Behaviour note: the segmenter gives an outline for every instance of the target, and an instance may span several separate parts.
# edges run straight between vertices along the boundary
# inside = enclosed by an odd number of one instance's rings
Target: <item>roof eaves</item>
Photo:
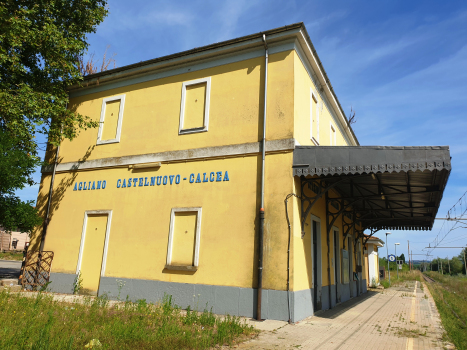
[[[297,23],[269,30],[229,40],[208,45],[160,57],[112,69],[92,74],[84,77],[84,82],[105,76],[148,65],[190,55],[215,49],[260,38],[265,34],[266,36],[276,34],[290,30],[304,28],[303,22]]]

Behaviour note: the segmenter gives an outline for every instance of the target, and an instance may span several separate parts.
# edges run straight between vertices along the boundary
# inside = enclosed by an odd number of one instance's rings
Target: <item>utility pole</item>
[[[411,263],[410,254],[410,250],[409,239],[408,242],[408,252],[409,266],[409,272],[411,269]]]
[[[451,274],[450,267],[449,257],[447,257],[448,264],[449,274]]]
[[[443,276],[444,272],[443,274],[442,260],[441,261],[441,273]]]
[[[464,265],[466,274],[467,276],[467,269],[466,258],[465,251],[466,251],[465,247],[463,251],[464,255]]]

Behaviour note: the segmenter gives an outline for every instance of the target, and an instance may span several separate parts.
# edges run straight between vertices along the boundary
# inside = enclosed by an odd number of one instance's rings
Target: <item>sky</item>
[[[467,113],[467,2],[454,0],[442,1],[421,0],[389,1],[277,1],[239,0],[219,1],[145,1],[141,0],[123,1],[109,0],[109,15],[93,34],[88,36],[89,52],[101,57],[109,44],[108,53],[118,53],[115,57],[118,67],[298,22],[304,23],[337,95],[345,111],[355,110],[357,121],[353,127],[361,145],[411,146],[432,145],[449,145],[452,158],[452,170],[437,217],[444,217],[448,211],[467,190]],[[400,243],[399,250],[407,255],[407,239],[415,258],[423,260],[424,249],[440,231],[442,221],[436,220],[432,231],[394,231],[388,238],[389,254],[394,253],[394,243]],[[467,229],[457,229],[448,234],[442,246],[467,246]],[[23,200],[36,200],[39,184],[17,191]],[[432,253],[437,257],[457,256],[461,249],[437,249]],[[35,181],[40,182],[40,171],[34,175]],[[375,235],[384,239],[384,231]]]

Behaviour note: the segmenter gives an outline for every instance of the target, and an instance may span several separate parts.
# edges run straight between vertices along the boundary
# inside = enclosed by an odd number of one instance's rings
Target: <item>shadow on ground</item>
[[[19,278],[22,261],[9,261],[3,260],[1,261],[0,262],[0,278]]]
[[[332,309],[323,311],[319,311],[314,314],[314,317],[330,319],[333,319],[368,299],[380,294],[379,292],[369,291],[361,295],[353,298],[343,303],[339,304]]]

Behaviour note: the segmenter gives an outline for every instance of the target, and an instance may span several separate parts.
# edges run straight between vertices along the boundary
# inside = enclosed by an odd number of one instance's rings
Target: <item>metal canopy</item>
[[[326,202],[326,225],[328,233],[339,216],[343,214],[344,237],[353,229],[358,233],[356,239],[363,237],[363,231],[367,229],[371,230],[370,236],[380,229],[411,230],[431,230],[451,169],[451,160],[448,146],[440,147],[394,147],[372,146],[298,146],[294,149],[293,174],[301,177],[302,225],[302,233],[304,229],[304,224],[313,206],[319,199],[324,197]],[[362,228],[357,229],[356,224]]]

